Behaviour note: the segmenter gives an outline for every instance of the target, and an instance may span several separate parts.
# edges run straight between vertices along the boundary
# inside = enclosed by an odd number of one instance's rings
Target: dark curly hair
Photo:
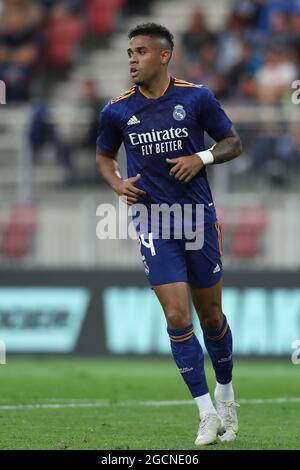
[[[141,35],[150,36],[154,36],[166,39],[169,44],[172,51],[173,51],[174,45],[174,39],[173,35],[168,29],[163,26],[159,24],[153,23],[145,23],[143,24],[137,25],[137,26],[129,31],[128,38],[131,39],[136,36]]]

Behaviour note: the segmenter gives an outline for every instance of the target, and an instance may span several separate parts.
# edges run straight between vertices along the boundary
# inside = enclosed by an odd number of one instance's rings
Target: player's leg
[[[203,331],[205,344],[213,364],[216,375],[218,392],[225,398],[233,398],[233,392],[231,384],[233,363],[232,362],[232,335],[225,316],[222,311],[221,297],[222,281],[222,261],[221,256],[222,252],[220,227],[218,222],[205,223],[204,234],[204,243],[202,249],[188,250],[186,253],[188,268],[189,282],[191,290],[192,298]]]
[[[162,306],[166,319],[168,325],[167,330],[170,338],[172,354],[179,370],[195,401],[199,410],[201,421],[197,438],[195,443],[198,445],[210,444],[216,441],[217,435],[223,432],[223,424],[216,411],[211,400],[206,379],[204,367],[204,357],[202,348],[194,332],[189,309],[189,294],[187,282],[178,282],[163,285],[155,286],[153,288]]]
[[[221,295],[222,284],[220,280],[214,285],[210,287],[204,288],[191,287],[191,292],[194,305],[199,318],[203,333],[206,348],[210,357],[215,371],[216,379],[216,384],[215,395],[217,410],[224,422],[226,433],[221,440],[234,440],[238,429],[237,417],[235,409],[237,405],[234,400],[234,393],[232,383],[232,371],[233,367],[232,354],[232,334],[225,315],[222,310]]]
[[[194,305],[199,318],[203,333],[205,345],[212,362],[215,371],[217,383],[215,393],[217,407],[217,411],[221,416],[227,429],[231,428],[233,433],[229,432],[225,438],[228,439],[234,438],[237,431],[237,421],[233,389],[232,384],[232,370],[233,366],[232,357],[232,334],[226,318],[222,310],[221,296],[222,262],[222,246],[220,224],[216,221],[205,224],[204,241],[203,247],[199,250],[191,250],[187,251],[187,258],[189,281]]]
[[[205,344],[213,365],[216,375],[218,391],[224,399],[233,399],[232,376],[233,361],[232,360],[232,334],[226,318],[222,311],[221,294],[221,290],[222,282],[220,281],[213,286],[206,288],[201,288],[191,287],[192,300],[200,322],[203,332]]]
[[[181,242],[175,239],[153,239],[140,236],[140,249],[147,277],[161,304],[167,321],[167,330],[170,337],[172,354],[179,370],[197,405],[203,418],[201,433],[199,432],[197,444],[209,444],[216,441],[218,431],[223,431],[223,424],[217,414],[210,397],[205,375],[203,350],[194,332],[189,309],[189,295],[187,281],[188,277],[185,254]]]

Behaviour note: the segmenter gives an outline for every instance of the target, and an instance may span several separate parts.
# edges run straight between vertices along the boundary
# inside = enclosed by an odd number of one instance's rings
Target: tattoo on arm
[[[239,137],[235,129],[232,127],[228,134],[213,147],[212,153],[214,157],[214,163],[217,164],[224,163],[233,159],[237,157],[241,154],[242,150],[242,145]]]

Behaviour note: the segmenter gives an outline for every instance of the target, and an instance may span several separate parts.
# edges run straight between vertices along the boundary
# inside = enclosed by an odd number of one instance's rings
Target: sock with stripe
[[[180,330],[176,330],[168,328],[167,330],[170,337],[172,354],[183,379],[188,387],[199,409],[200,413],[209,411],[210,410],[215,411],[208,392],[208,387],[204,367],[204,357],[202,348],[194,332],[193,324]]]
[[[232,357],[232,334],[225,315],[224,314],[222,327],[218,330],[213,331],[202,327],[205,345],[212,362],[215,372],[217,383],[221,385],[229,384],[232,379],[233,362]]]

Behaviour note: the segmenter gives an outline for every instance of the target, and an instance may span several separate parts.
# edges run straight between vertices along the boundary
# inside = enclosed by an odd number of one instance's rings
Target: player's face
[[[140,35],[135,37],[130,40],[129,47],[127,50],[129,60],[130,72],[132,78],[135,84],[144,85],[149,83],[162,72],[163,66],[167,64],[165,56],[166,52],[163,49],[161,43],[154,38],[147,36]]]

